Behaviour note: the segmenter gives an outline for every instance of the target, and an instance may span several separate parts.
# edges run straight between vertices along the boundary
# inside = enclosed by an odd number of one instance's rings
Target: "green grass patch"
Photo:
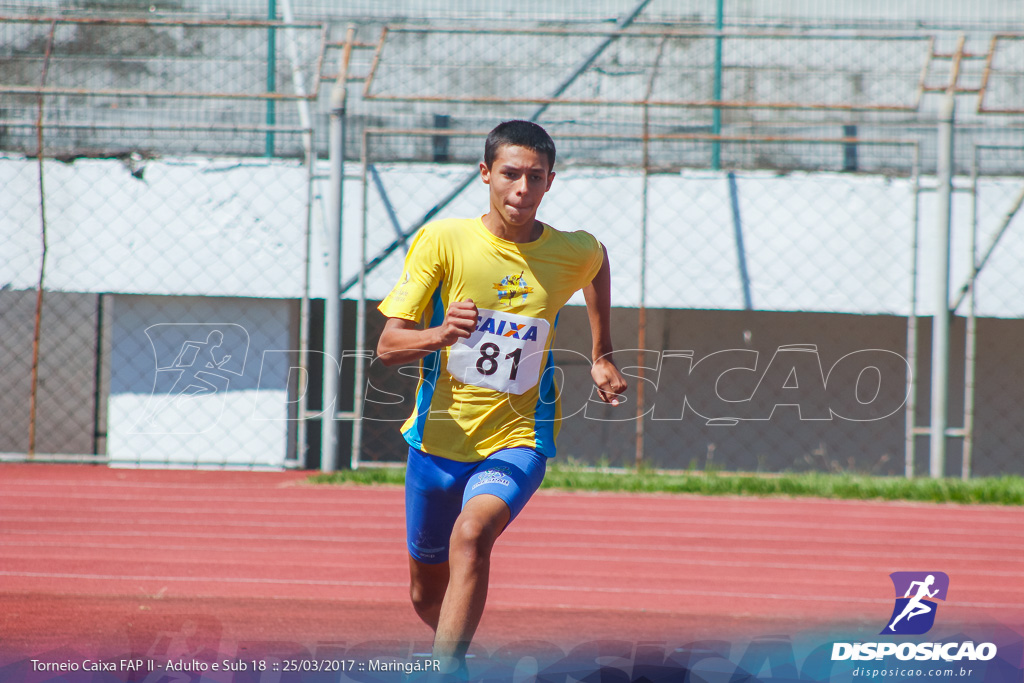
[[[739,495],[813,497],[861,500],[871,499],[1014,505],[1024,505],[1024,477],[981,478],[965,481],[957,479],[912,479],[845,474],[829,474],[817,473],[770,475],[766,476],[733,474],[669,473],[627,471],[621,474],[603,474],[593,471],[553,468],[543,484],[550,487],[604,491],[686,493],[705,495]]]
[[[757,475],[722,473],[670,473],[648,470],[601,470],[554,463],[548,470],[541,488],[589,491],[651,493],[677,493],[711,495],[812,497],[860,500],[898,500],[945,503],[1024,505],[1024,478],[1013,476],[967,480],[868,476],[864,475],[811,473],[803,474]],[[365,467],[358,470],[312,475],[310,481],[317,484],[404,484],[405,469],[398,467],[379,468]]]
[[[344,470],[332,473],[323,473],[310,476],[309,481],[315,484],[326,484],[399,485],[405,484],[405,467],[364,467],[357,470]]]

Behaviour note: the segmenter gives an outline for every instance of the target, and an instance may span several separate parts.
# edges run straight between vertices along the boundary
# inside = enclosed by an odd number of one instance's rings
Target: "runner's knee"
[[[410,585],[410,598],[413,605],[418,613],[428,612],[439,607],[443,600],[445,592],[443,588],[439,589],[435,586],[422,583],[413,580]]]
[[[439,607],[443,601],[447,586],[447,572],[426,575],[413,573],[410,580],[410,600],[418,613],[428,612]]]
[[[459,520],[455,525],[451,539],[450,555],[458,555],[464,558],[474,561],[488,558],[495,539],[497,535],[491,528],[476,518],[470,517]]]

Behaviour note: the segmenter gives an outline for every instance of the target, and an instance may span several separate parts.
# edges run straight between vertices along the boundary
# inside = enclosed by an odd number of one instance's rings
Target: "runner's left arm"
[[[607,403],[618,406],[618,398],[627,388],[627,382],[615,364],[611,356],[613,349],[610,328],[611,304],[611,286],[610,265],[606,250],[602,244],[603,262],[596,276],[583,290],[586,302],[592,337],[592,357],[593,363],[591,373],[601,399]]]

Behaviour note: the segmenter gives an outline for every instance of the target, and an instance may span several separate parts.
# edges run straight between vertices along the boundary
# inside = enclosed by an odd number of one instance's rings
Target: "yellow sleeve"
[[[576,235],[583,244],[585,249],[589,252],[589,260],[584,271],[584,280],[581,287],[585,287],[590,284],[599,271],[603,263],[604,251],[601,244],[596,237],[585,231],[576,231]]]
[[[428,224],[418,232],[411,245],[404,264],[403,272],[395,286],[378,307],[385,316],[419,322],[430,302],[431,297],[441,283],[443,268],[443,255],[435,232]]]

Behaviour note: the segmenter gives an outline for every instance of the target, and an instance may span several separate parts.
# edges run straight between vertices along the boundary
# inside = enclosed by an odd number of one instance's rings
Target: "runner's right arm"
[[[381,334],[377,347],[377,353],[384,365],[389,366],[414,362],[439,349],[453,344],[461,338],[469,338],[476,327],[478,316],[477,307],[471,299],[450,304],[441,326],[421,330],[416,322],[400,318],[389,318]]]

